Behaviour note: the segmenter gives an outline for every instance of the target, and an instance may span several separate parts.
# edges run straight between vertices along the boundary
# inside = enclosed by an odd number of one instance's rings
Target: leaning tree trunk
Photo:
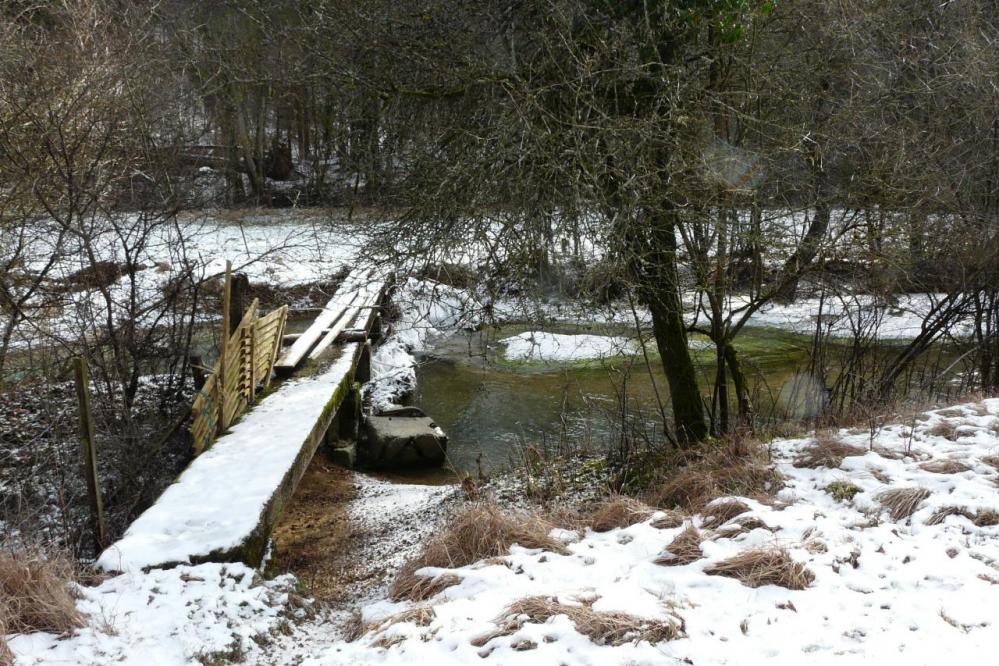
[[[631,250],[634,254],[632,260],[639,286],[639,295],[650,310],[654,335],[670,391],[677,440],[680,446],[697,444],[707,438],[708,432],[702,399],[695,369],[688,345],[686,326],[684,322],[676,257],[677,250],[676,223],[667,216],[658,216],[648,220],[648,224],[634,236]]]

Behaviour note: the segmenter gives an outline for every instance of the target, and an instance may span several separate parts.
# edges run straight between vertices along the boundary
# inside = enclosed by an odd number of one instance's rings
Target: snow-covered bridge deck
[[[335,360],[310,376],[292,377],[260,402],[210,448],[195,459],[173,484],[135,521],[120,540],[105,550],[98,559],[98,566],[107,571],[127,571],[178,564],[211,561],[242,561],[255,566],[263,559],[271,531],[282,515],[286,504],[342,405],[348,409],[354,400],[345,402],[354,387],[355,373],[368,351],[366,342],[348,342],[325,354]],[[383,283],[350,284],[349,279],[326,308],[348,307],[336,320],[341,330],[349,325],[369,333],[375,318],[375,309],[383,292]],[[329,335],[330,314],[324,311],[312,327],[320,327],[325,335],[310,335],[319,344]]]

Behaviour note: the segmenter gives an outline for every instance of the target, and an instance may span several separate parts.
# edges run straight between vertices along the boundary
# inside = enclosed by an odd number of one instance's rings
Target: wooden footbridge
[[[356,430],[360,415],[360,383],[369,380],[370,337],[380,329],[380,311],[387,279],[372,273],[356,271],[345,280],[308,329],[281,354],[286,308],[258,319],[255,301],[221,349],[219,361],[194,401],[192,432],[196,457],[176,481],[131,525],[122,538],[99,555],[98,566],[107,571],[128,571],[210,561],[241,561],[255,566],[261,564],[272,532],[319,445],[330,432],[339,437]],[[285,380],[271,391],[272,372]]]

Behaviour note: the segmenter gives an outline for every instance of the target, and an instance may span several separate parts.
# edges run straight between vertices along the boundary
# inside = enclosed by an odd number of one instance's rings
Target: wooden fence
[[[262,317],[257,317],[258,301],[255,299],[221,350],[219,359],[195,398],[192,407],[193,422],[191,427],[193,454],[198,455],[210,446],[218,435],[226,429],[254,402],[258,385],[262,384],[266,387],[270,382],[273,367],[280,349],[288,314],[288,306],[284,306]]]

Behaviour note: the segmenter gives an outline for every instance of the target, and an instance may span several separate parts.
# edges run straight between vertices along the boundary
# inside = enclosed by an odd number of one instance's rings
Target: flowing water
[[[669,406],[666,380],[652,345],[648,366],[642,354],[608,360],[549,365],[506,361],[495,341],[530,329],[512,325],[486,331],[457,335],[437,345],[422,358],[418,370],[418,389],[414,401],[433,417],[449,436],[449,464],[460,472],[495,471],[517,460],[525,445],[603,450],[621,440],[623,412],[627,412],[648,436],[661,430],[660,401]],[[735,342],[753,390],[753,401],[758,415],[775,413],[803,417],[814,416],[824,400],[824,388],[807,374],[811,338],[772,329],[756,328],[743,330]],[[702,387],[712,387],[715,371],[714,350],[707,340],[694,336],[691,341]],[[626,330],[561,327],[552,332],[627,335]],[[886,343],[878,353],[890,353],[893,347]]]

